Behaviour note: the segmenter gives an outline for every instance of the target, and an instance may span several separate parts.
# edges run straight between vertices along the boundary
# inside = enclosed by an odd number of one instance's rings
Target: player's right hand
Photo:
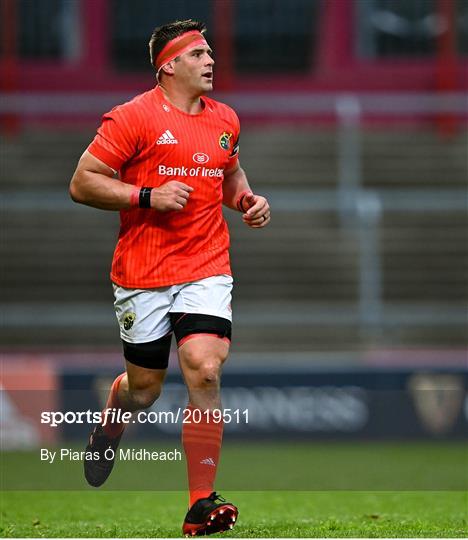
[[[153,188],[151,192],[151,208],[161,212],[166,212],[176,210],[182,210],[186,205],[190,194],[194,189],[194,188],[184,183],[177,181],[170,181],[157,188]]]

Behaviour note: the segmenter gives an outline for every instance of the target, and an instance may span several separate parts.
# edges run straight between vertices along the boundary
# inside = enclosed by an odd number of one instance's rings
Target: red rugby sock
[[[184,423],[182,429],[182,441],[186,457],[190,498],[190,508],[198,499],[207,497],[214,491],[213,489],[219,458],[222,441],[223,429],[223,419],[219,422],[215,422],[211,413],[207,415],[207,413],[189,405],[187,409],[191,410],[190,423]]]
[[[118,390],[122,379],[126,373],[124,372],[117,377],[112,384],[106,404],[103,413],[108,409],[123,409],[123,408],[118,397]],[[114,438],[120,435],[124,431],[125,424],[120,422],[110,422],[111,417],[108,415],[105,426],[103,424],[103,430],[108,437]],[[103,416],[104,420],[107,417]]]

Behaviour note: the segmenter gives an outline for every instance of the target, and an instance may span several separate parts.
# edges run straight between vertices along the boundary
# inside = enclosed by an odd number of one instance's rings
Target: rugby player
[[[106,407],[135,412],[150,407],[160,394],[167,369],[172,333],[177,343],[179,363],[189,395],[188,411],[202,411],[202,422],[183,423],[182,439],[188,470],[189,506],[183,525],[184,535],[211,534],[232,528],[238,515],[238,509],[218,495],[213,488],[222,442],[223,422],[216,422],[212,411],[221,408],[220,393],[221,368],[228,355],[231,336],[231,299],[232,281],[229,257],[229,234],[222,212],[222,204],[239,211],[245,224],[253,228],[264,228],[270,221],[270,208],[266,198],[252,193],[238,157],[240,128],[238,117],[230,107],[204,96],[213,89],[213,52],[204,36],[207,27],[201,22],[188,20],[174,22],[155,29],[149,42],[150,58],[156,72],[157,86],[105,114],[95,137],[80,159],[70,185],[70,195],[74,201],[101,209],[119,211],[121,224],[113,259],[111,273],[126,369],[111,385]],[[92,486],[101,486],[110,474],[115,461],[106,459],[104,453],[107,448],[117,448],[125,426],[119,422],[94,427],[86,450],[98,453],[100,459],[84,461],[85,477]]]

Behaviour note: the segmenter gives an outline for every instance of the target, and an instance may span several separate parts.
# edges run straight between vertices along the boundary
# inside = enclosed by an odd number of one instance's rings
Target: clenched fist
[[[186,205],[190,195],[194,188],[188,185],[178,181],[170,181],[157,188],[153,188],[151,192],[151,208],[161,212],[175,211],[182,210]]]

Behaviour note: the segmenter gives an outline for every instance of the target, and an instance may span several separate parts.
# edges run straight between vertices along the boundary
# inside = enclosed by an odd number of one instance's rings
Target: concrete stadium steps
[[[111,212],[106,212],[75,205],[70,201],[60,210],[41,210],[33,212],[4,211],[2,218],[4,230],[8,230],[2,245],[3,258],[8,263],[3,265],[3,277],[4,289],[2,295],[3,301],[40,301],[51,302],[98,301],[113,300],[109,279],[109,274],[112,255],[118,232],[118,214]]]
[[[362,154],[361,163],[364,187],[446,187],[466,187],[468,170],[467,158],[468,146],[467,132],[462,132],[452,138],[442,139],[437,133],[412,129],[389,131],[387,126],[383,132],[378,127],[365,129],[360,135]],[[241,135],[241,161],[255,185],[289,188],[305,187],[318,188],[334,187],[338,180],[338,133],[335,129],[327,128],[311,131],[309,127],[286,127],[269,130],[262,128],[246,128]]]
[[[341,232],[335,212],[276,212],[270,226],[263,230],[254,230],[245,226],[238,215],[231,212],[226,212],[231,232],[231,257],[234,275],[238,286],[236,292],[240,299],[256,298],[261,301],[280,299],[289,300],[332,301],[349,301],[357,299],[357,278],[358,274],[355,242]]]
[[[233,303],[236,317],[234,351],[269,351],[354,350],[366,345],[401,346],[462,346],[467,344],[466,318],[460,303],[467,300],[467,217],[465,211],[385,212],[380,232],[385,310],[382,333],[360,334],[357,307],[359,284],[359,245],[354,231],[343,230],[332,204],[313,204],[325,190],[333,195],[337,172],[337,135],[333,129],[310,130],[287,127],[245,128],[241,137],[242,163],[259,192],[289,190],[303,201],[300,212],[283,203],[275,212],[271,226],[264,230],[248,229],[234,212],[225,211],[231,227],[233,268],[236,285]],[[3,330],[2,345],[14,347],[64,346],[90,344],[104,347],[115,346],[119,334],[112,308],[113,297],[108,275],[118,231],[118,214],[75,205],[67,198],[68,184],[79,156],[93,136],[93,131],[55,133],[47,131],[26,133],[1,145],[3,187],[10,195],[1,215],[4,232],[1,248],[3,289],[0,301],[4,319],[14,318]],[[416,132],[379,132],[375,130],[363,134],[365,185],[372,188],[442,188],[461,187],[466,180],[462,163],[466,156],[465,138],[461,135],[450,141],[440,140],[436,134]],[[407,310],[405,303],[413,302],[416,307]]]
[[[453,137],[444,138],[439,136],[435,131],[415,131],[410,129],[406,131],[391,131],[381,132],[377,130],[364,135],[362,147],[362,170],[365,187],[419,187],[423,188],[438,187],[466,187],[468,178],[468,135],[466,131],[460,133]]]
[[[411,129],[403,131],[399,130],[391,131],[386,128],[383,132],[377,128],[366,128],[360,135],[361,155],[361,164],[364,187],[422,187],[426,188],[434,186],[455,187],[466,186],[468,167],[467,163],[468,141],[466,132],[462,132],[452,138],[443,139],[437,133]],[[310,129],[285,127],[267,132],[263,129],[249,129],[241,135],[241,148],[245,149],[241,154],[242,163],[254,182],[285,188],[294,187],[334,187],[338,179],[338,147],[339,133],[334,129],[327,128],[310,132]]]
[[[382,262],[383,266],[384,298],[388,301],[441,301],[445,300],[458,301],[468,301],[468,215],[464,212],[433,212],[426,214],[392,213],[385,216],[382,226]]]
[[[406,346],[450,346],[466,344],[467,336],[461,303],[466,297],[466,215],[447,213],[424,216],[389,214],[382,223],[383,267],[385,310],[392,301],[400,305],[413,301],[421,307],[408,314],[408,324],[401,320],[401,312],[384,315],[382,334],[362,335],[359,330],[358,297],[358,246],[354,234],[341,232],[336,215],[332,211],[308,212],[278,212],[271,226],[264,230],[252,230],[244,226],[238,214],[228,211],[227,216],[231,226],[233,270],[236,284],[233,303],[236,321],[234,351],[268,351],[353,350],[365,343]],[[3,330],[2,343],[6,346],[54,346],[79,345],[83,340],[96,346],[112,346],[119,337],[112,307],[113,298],[108,273],[118,228],[117,214],[65,203],[63,207],[33,212],[4,211],[2,218],[8,232],[2,245],[3,275],[2,311],[9,322]]]
[[[383,309],[381,316],[381,328],[364,327],[360,329],[360,314],[357,304],[348,302],[327,302],[247,301],[234,302],[233,307],[235,318],[233,352],[260,351],[264,350],[283,352],[340,350],[345,351],[360,350],[364,347],[383,347],[388,346],[411,347],[424,342],[424,346],[449,347],[466,344],[468,337],[468,329],[461,315],[466,306],[461,303],[452,304],[436,302],[422,305],[405,302],[387,304]],[[401,312],[407,314],[402,318]]]
[[[382,131],[378,127],[365,129],[361,135],[363,186],[368,187],[464,187],[467,180],[467,132],[462,132],[453,138],[443,139],[437,133],[410,129],[406,130]],[[311,130],[309,126],[285,126],[275,128],[246,126],[241,135],[241,161],[254,185],[260,187],[267,186],[286,188],[333,188],[338,182],[338,133],[334,127],[322,127]],[[27,131],[12,139],[5,138],[1,146],[2,174],[7,180],[8,189],[29,189],[53,187],[66,189],[79,157],[94,136],[94,129],[82,130],[71,131]]]
[[[315,133],[308,130],[299,130],[290,128],[270,130],[264,128],[259,131],[247,128],[242,134],[242,148],[246,148],[242,155],[242,162],[253,181],[286,187],[291,187],[303,185],[322,186],[334,183],[336,178],[336,134],[330,129]],[[46,188],[63,186],[66,190],[79,158],[95,135],[93,130],[71,132],[67,130],[62,132],[44,130],[40,132],[28,131],[13,139],[6,139],[2,145],[1,156],[3,164],[2,173],[12,189],[33,189],[39,186]]]
[[[267,351],[302,352],[317,350],[351,350],[359,348],[360,342],[357,324],[352,322],[337,329],[335,324],[311,324],[306,322],[290,324],[264,324],[264,313],[258,309],[255,312],[256,323],[244,322],[241,309],[237,305],[234,324],[232,352],[263,352]],[[105,321],[94,322],[93,312],[96,308],[92,305],[77,310],[72,304],[62,306],[69,312],[62,315],[62,321],[71,321],[68,326],[60,326],[55,322],[28,325],[26,336],[24,327],[11,325],[1,329],[2,346],[10,348],[38,347],[55,348],[70,346],[90,345],[103,348],[118,346],[120,341],[118,325],[113,312],[112,303],[108,302],[101,307],[107,314]],[[281,316],[282,305],[278,305],[274,310]],[[45,308],[38,305],[36,311],[43,312]],[[54,312],[46,307],[48,314]],[[40,312],[37,319],[40,321]]]
[[[299,127],[293,128],[286,126],[282,128],[277,128],[269,130],[264,128],[247,128],[241,133],[240,146],[240,157],[243,168],[247,171],[253,185],[278,187],[286,189],[291,189],[303,187],[330,187],[336,184],[337,174],[337,135],[335,129],[325,128],[319,131],[313,131]]]
[[[2,163],[1,175],[5,179],[3,183],[5,188],[12,190],[23,189],[46,189],[52,187],[66,190],[81,155],[94,136],[93,130],[82,130],[84,129],[59,131],[46,128],[42,130],[24,131],[16,137],[3,137],[0,147],[0,156]]]
[[[22,213],[6,210],[3,216],[4,227],[8,230],[2,249],[8,264],[4,265],[4,300],[13,301],[18,298],[17,284],[21,283],[20,297],[33,301],[67,301],[80,300],[99,301],[108,298],[110,293],[109,270],[118,230],[118,219],[115,213],[99,211],[67,203],[63,210]],[[356,247],[350,239],[342,235],[336,218],[332,212],[298,214],[278,213],[270,228],[261,231],[247,228],[237,213],[227,212],[231,230],[232,244],[231,257],[237,286],[236,294],[241,300],[254,296],[259,299],[314,300],[344,301],[357,299],[357,270]]]
[[[318,351],[358,351],[369,348],[460,347],[466,345],[468,334],[467,326],[460,315],[466,307],[462,304],[428,303],[424,305],[403,303],[388,305],[382,315],[382,328],[362,332],[359,327],[359,314],[355,303],[321,303],[277,301],[233,301],[234,324],[232,353],[284,353],[286,362],[289,354]],[[2,346],[11,349],[58,349],[71,346],[101,348],[115,348],[119,342],[119,332],[111,302],[83,302],[69,303],[0,303],[0,308],[5,315],[5,322],[0,330]],[[406,317],[401,318],[402,311]]]

